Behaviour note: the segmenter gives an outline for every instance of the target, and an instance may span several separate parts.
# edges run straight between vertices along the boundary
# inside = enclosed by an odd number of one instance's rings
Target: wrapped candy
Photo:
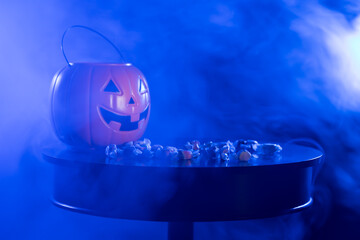
[[[195,141],[191,141],[192,147],[193,145],[192,149],[196,151],[200,149],[200,142],[197,140],[193,140]]]
[[[256,153],[258,154],[256,155],[261,155],[270,156],[280,152],[282,149],[280,145],[276,144],[269,143],[266,143],[258,145]]]
[[[183,159],[187,160],[192,159],[193,155],[192,157],[192,152],[188,150],[182,150],[181,153],[183,155],[181,155]]]
[[[163,155],[162,154],[163,146],[161,145],[153,145],[151,148],[151,152],[152,152],[154,157],[159,158]]]
[[[247,145],[250,147],[250,151],[253,152],[257,151],[257,146],[258,148],[259,144],[257,141],[253,140],[246,140],[245,143]]]
[[[142,154],[142,151],[139,149],[135,148],[132,153],[134,156],[138,156]]]
[[[190,161],[185,165],[190,166],[191,161],[196,161],[196,165],[204,162],[207,166],[207,162],[211,161],[216,164],[220,164],[223,166],[228,166],[237,161],[249,161],[251,158],[256,159],[260,156],[266,159],[271,158],[277,154],[282,150],[281,145],[269,143],[260,144],[254,140],[246,140],[240,139],[235,141],[215,142],[210,141],[201,144],[200,141],[196,140],[186,142],[183,149],[179,149],[175,147],[171,146],[164,147],[158,144],[152,145],[149,139],[145,138],[145,139],[132,142],[128,142],[121,145],[110,144],[106,147],[105,152],[106,156],[110,159],[115,159],[120,156],[141,159],[146,159],[155,158],[159,159],[164,158]]]
[[[105,153],[107,157],[112,158],[116,158],[117,156],[117,146],[115,144],[111,144],[107,146],[105,150]]]
[[[221,159],[225,161],[229,161],[230,159],[229,158],[229,154],[224,152],[222,152],[221,155]]]
[[[238,160],[243,161],[249,161],[251,157],[251,153],[249,151],[245,150],[241,151],[240,150],[237,154]]]
[[[185,149],[188,150],[193,150],[193,145],[189,142],[187,142],[184,146]]]
[[[192,157],[195,158],[199,157],[200,155],[200,151],[198,150],[194,150],[192,153]]]
[[[167,146],[164,151],[165,158],[166,157],[170,157],[168,158],[174,159],[178,157],[178,151],[176,147],[168,146]]]

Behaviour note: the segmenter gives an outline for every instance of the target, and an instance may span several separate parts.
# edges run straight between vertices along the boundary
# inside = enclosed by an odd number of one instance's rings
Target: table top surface
[[[156,158],[146,159],[121,159],[118,161],[109,162],[103,150],[85,149],[79,149],[64,145],[48,146],[43,149],[43,156],[48,161],[55,164],[62,164],[62,165],[78,163],[79,164],[83,163],[94,164],[104,164],[116,167],[117,166],[158,167],[196,168],[231,167],[239,167],[243,168],[276,165],[299,164],[304,164],[304,166],[311,163],[315,160],[320,159],[324,154],[320,151],[311,147],[294,144],[282,144],[283,150],[273,157],[265,158],[260,157],[258,158],[252,158],[248,161],[223,161],[217,164],[209,162],[200,161],[200,162],[193,161],[193,162],[182,160],[176,161],[172,161],[169,159],[160,159]]]

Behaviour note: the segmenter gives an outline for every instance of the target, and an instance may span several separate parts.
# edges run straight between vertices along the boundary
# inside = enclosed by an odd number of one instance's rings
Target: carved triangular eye
[[[147,90],[144,82],[140,77],[139,80],[139,93],[143,93],[147,92]]]
[[[113,81],[111,80],[110,80],[104,90],[104,92],[110,92],[117,93],[121,93],[121,90],[117,88]]]

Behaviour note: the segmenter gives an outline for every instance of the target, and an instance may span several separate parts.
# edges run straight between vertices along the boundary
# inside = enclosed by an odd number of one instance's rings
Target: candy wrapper
[[[145,159],[157,161],[170,161],[178,163],[176,164],[194,165],[201,164],[205,165],[212,164],[228,165],[232,163],[243,162],[247,162],[251,160],[262,159],[268,159],[275,158],[280,153],[282,149],[280,145],[271,143],[259,143],[254,140],[247,140],[239,139],[234,141],[218,142],[213,142],[211,141],[202,143],[197,140],[190,141],[185,143],[181,149],[173,146],[164,146],[157,144],[152,145],[150,140],[146,138],[145,139],[133,142],[129,142],[119,145],[112,144],[106,147],[105,152],[108,163],[119,163],[123,159],[136,161]]]

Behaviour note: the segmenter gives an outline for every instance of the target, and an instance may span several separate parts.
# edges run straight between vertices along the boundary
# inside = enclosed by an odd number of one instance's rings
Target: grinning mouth
[[[104,120],[108,125],[112,122],[116,122],[121,124],[119,131],[132,131],[138,129],[138,124],[142,119],[146,119],[147,116],[149,111],[149,105],[140,115],[139,120],[134,122],[131,122],[131,117],[130,115],[126,116],[120,115],[105,109],[101,107],[99,107],[101,115]]]

